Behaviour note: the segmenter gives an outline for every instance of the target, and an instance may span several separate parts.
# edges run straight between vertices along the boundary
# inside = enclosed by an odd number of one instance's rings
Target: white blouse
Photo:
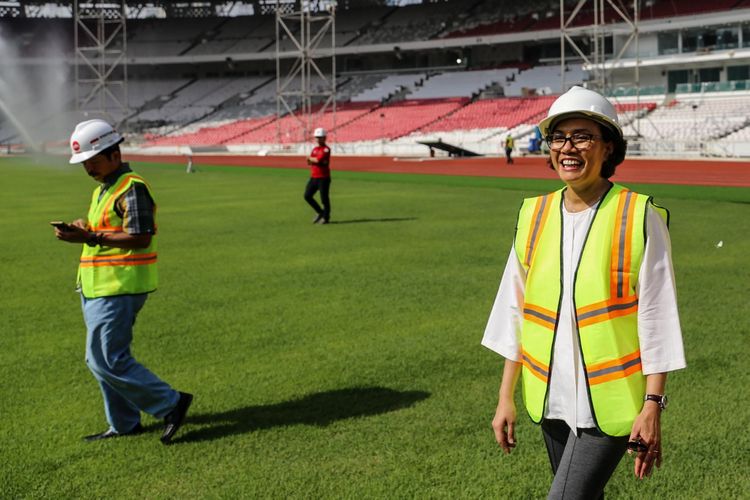
[[[639,297],[638,332],[641,354],[642,370],[645,375],[672,371],[686,367],[677,306],[674,275],[671,257],[671,247],[668,230],[661,216],[649,206],[646,224],[647,237],[636,290]],[[545,418],[564,420],[571,429],[595,427],[588,399],[583,365],[581,359],[572,297],[574,268],[580,257],[584,240],[595,211],[591,208],[575,213],[569,213],[563,208],[563,293],[557,333],[554,346],[554,353]],[[507,263],[481,344],[510,360],[520,362],[520,336],[526,274],[515,252],[512,248]]]

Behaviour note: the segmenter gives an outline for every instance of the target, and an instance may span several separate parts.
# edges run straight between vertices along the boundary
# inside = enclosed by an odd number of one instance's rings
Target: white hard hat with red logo
[[[73,164],[83,162],[95,156],[110,147],[120,143],[125,139],[106,121],[99,119],[93,119],[79,123],[70,138],[71,156],[69,163]]]
[[[622,131],[615,108],[610,101],[600,94],[591,90],[578,86],[573,86],[568,91],[557,98],[548,111],[548,115],[539,125],[542,135],[546,136],[550,134],[554,126],[563,119],[581,117],[591,119],[611,129],[622,138]]]
[[[326,137],[326,130],[323,128],[316,128],[314,131],[314,137],[317,138],[322,137]]]

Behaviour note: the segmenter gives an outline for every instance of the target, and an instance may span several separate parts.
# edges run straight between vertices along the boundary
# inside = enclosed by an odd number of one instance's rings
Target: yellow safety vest
[[[92,247],[84,244],[78,271],[78,283],[82,293],[87,298],[146,293],[154,291],[157,287],[158,279],[156,265],[157,258],[156,247],[156,239],[154,235],[148,248],[142,249],[123,249],[97,245]],[[88,214],[88,230],[100,233],[123,232],[123,221],[115,210],[115,202],[135,183],[140,183],[148,187],[143,178],[132,172],[128,172],[119,177],[105,192],[101,193],[102,185],[94,190]]]
[[[642,408],[646,378],[642,374],[637,325],[638,299],[635,290],[645,245],[645,223],[647,206],[652,205],[668,223],[668,211],[653,204],[651,198],[614,184],[598,204],[575,271],[573,296],[580,348],[593,417],[599,430],[610,436],[624,436],[630,433],[634,420]],[[544,196],[524,200],[519,213],[514,248],[527,274],[521,338],[522,385],[525,404],[532,421],[539,423],[544,415],[562,295],[562,189]]]

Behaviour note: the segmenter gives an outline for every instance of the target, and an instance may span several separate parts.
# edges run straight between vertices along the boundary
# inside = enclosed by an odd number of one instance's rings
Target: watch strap
[[[647,394],[644,398],[644,402],[647,401],[651,401],[655,402],[659,405],[660,409],[664,410],[666,407],[666,396],[662,395],[652,394]]]

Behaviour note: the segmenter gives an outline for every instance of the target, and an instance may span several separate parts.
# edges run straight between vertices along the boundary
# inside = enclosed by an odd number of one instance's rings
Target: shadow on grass
[[[329,224],[341,224],[364,223],[390,222],[397,222],[419,220],[415,217],[404,217],[402,218],[368,218],[345,220],[338,220],[330,221]]]
[[[336,421],[356,417],[375,415],[405,409],[429,397],[430,393],[423,391],[401,391],[380,387],[366,387],[335,390],[310,394],[300,398],[275,404],[243,407],[219,413],[188,415],[187,422],[194,424],[202,424],[208,427],[185,433],[173,441],[174,443],[207,441],[237,434],[241,434],[274,427],[303,424],[324,427]]]

